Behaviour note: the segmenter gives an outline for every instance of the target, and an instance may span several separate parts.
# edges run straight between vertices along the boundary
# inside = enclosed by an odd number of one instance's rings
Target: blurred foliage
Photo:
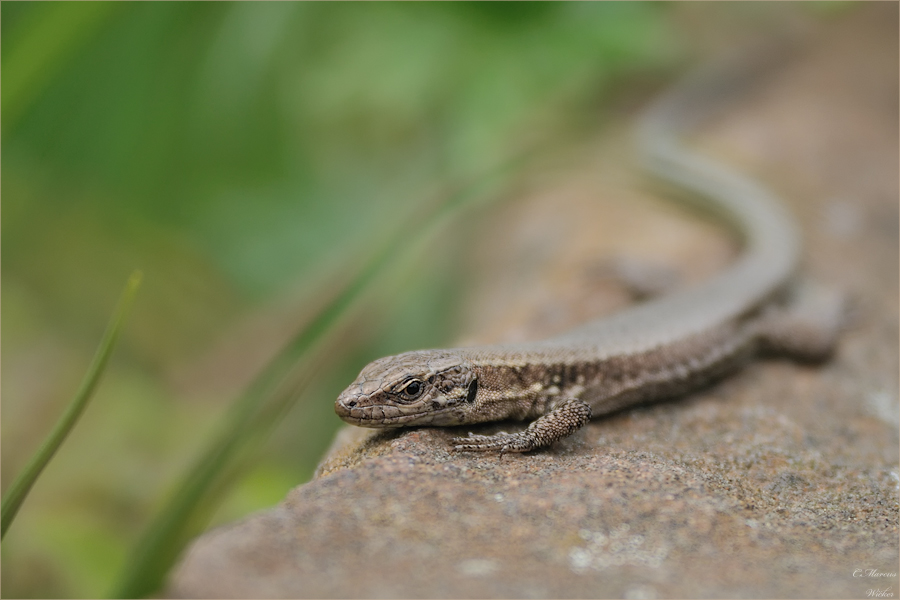
[[[656,81],[684,57],[684,41],[672,24],[670,5],[651,3],[108,3],[9,2],[1,4],[3,176],[2,481],[4,491],[53,423],[86,367],[121,284],[135,267],[143,270],[145,281],[119,348],[89,410],[30,495],[2,545],[3,597],[97,596],[108,590],[141,532],[214,431],[236,396],[384,238],[423,206],[471,186],[510,158],[551,138],[591,129],[601,122],[603,107],[641,81]],[[332,401],[365,362],[379,355],[450,342],[459,275],[453,255],[464,247],[468,230],[462,221],[411,258],[354,325],[340,332],[328,363],[233,487],[224,489],[214,524],[281,501],[288,489],[308,479],[339,424]]]

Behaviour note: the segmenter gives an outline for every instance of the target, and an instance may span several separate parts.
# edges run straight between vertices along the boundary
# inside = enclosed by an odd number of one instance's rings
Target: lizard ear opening
[[[471,404],[475,401],[477,393],[478,387],[477,377],[471,381],[468,387],[466,402]]]

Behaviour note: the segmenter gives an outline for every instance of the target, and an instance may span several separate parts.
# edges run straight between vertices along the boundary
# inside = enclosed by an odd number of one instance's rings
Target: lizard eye
[[[400,391],[406,396],[412,399],[416,398],[421,395],[424,389],[423,383],[419,380],[413,379]]]

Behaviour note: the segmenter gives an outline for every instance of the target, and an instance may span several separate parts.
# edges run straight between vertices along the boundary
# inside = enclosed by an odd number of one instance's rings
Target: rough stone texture
[[[764,85],[705,131],[701,144],[770,184],[790,201],[806,232],[806,273],[852,292],[858,315],[833,361],[820,368],[776,361],[754,364],[733,378],[690,397],[601,418],[551,450],[508,456],[449,454],[447,440],[465,431],[429,429],[381,433],[349,427],[342,431],[313,481],[294,489],[280,506],[201,536],[173,575],[168,594],[188,597],[862,597],[875,588],[900,592],[897,577],[859,577],[867,568],[889,573],[898,571],[898,66],[897,3],[876,3],[825,26]],[[620,251],[685,268],[687,278],[702,277],[726,264],[735,251],[714,227],[650,200],[652,190],[627,168],[622,135],[551,164],[514,205],[501,208],[485,226],[485,240],[475,250],[469,341],[509,340],[548,334],[621,305],[626,294],[597,275],[597,257]],[[519,425],[502,424],[476,429],[484,434]]]

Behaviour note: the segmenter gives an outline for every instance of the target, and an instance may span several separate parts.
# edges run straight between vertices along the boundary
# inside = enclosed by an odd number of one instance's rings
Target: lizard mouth
[[[339,397],[335,404],[335,413],[346,422],[360,427],[379,428],[400,427],[410,425],[440,425],[442,416],[448,412],[448,408],[430,410],[426,413],[421,410],[414,412],[404,412],[402,408],[389,404],[358,406],[356,401]],[[411,407],[404,407],[409,411]]]
[[[405,415],[398,417],[382,418],[372,415],[370,411],[367,416],[355,416],[350,414],[346,415],[338,413],[339,417],[346,422],[360,427],[373,428],[384,428],[399,427],[416,424],[414,420],[422,416],[420,415]]]

